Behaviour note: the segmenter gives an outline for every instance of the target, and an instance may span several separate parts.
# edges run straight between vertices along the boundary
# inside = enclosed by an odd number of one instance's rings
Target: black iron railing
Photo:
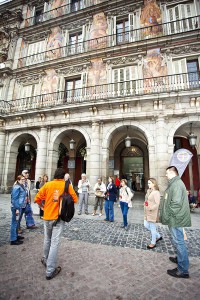
[[[153,38],[164,37],[169,35],[181,33],[199,29],[200,27],[200,16],[198,16],[189,18],[161,24],[129,31],[126,32],[126,38],[124,38],[124,33],[111,35],[81,42],[77,43],[69,44],[66,46],[58,48],[51,48],[51,50],[46,51],[27,56],[19,59],[18,63],[18,67],[22,67],[35,64],[47,62],[55,59],[67,57],[72,56],[83,53],[94,51],[101,49],[109,48],[113,46],[126,44],[139,41]]]
[[[127,81],[95,86],[85,87],[71,90],[54,92],[56,93],[43,94],[36,96],[13,100],[7,104],[4,100],[4,106],[0,108],[3,113],[13,113],[26,111],[37,110],[54,107],[69,106],[73,104],[95,102],[97,103],[104,100],[109,99],[118,98],[118,99],[126,97],[126,98],[144,95],[166,93],[199,89],[200,85],[200,78],[199,73],[195,72],[196,73],[188,73],[171,75],[151,78],[142,79]]]
[[[38,16],[38,15],[28,18],[25,19],[25,27],[32,26],[46,21],[52,19],[65,15],[72,13],[77,12],[84,9],[95,5],[93,0],[85,0],[77,2],[76,2],[64,5],[61,6],[53,9],[49,6],[50,9],[42,13]],[[98,2],[108,2],[108,0],[101,0]]]

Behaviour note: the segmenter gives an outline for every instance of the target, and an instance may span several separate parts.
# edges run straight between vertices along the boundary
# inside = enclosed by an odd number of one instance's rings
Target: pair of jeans
[[[82,212],[83,203],[84,205],[84,211],[87,212],[88,212],[88,192],[81,192],[83,193],[79,193],[79,212]]]
[[[105,200],[105,205],[104,207],[106,216],[106,220],[113,222],[114,220],[114,201],[109,200]]]
[[[178,270],[179,272],[188,274],[189,264],[188,254],[184,239],[183,227],[169,227],[169,229],[172,235],[173,241],[176,247],[177,251]]]
[[[120,205],[123,217],[123,224],[126,228],[128,226],[127,217],[129,206],[128,208],[128,203],[121,201],[120,200]]]
[[[10,241],[16,241],[18,236],[18,229],[17,231],[18,219],[17,221],[18,216],[16,216],[16,209],[13,207],[11,207],[12,217],[11,221],[10,234]]]
[[[62,233],[64,228],[64,221],[60,220],[55,227],[54,225],[53,227],[54,220],[48,221],[44,220],[44,253],[43,257],[45,262],[47,266],[46,271],[46,276],[50,276],[54,271],[56,269],[57,255]]]
[[[153,222],[151,222],[144,220],[144,225],[150,232],[151,230],[151,244],[155,245],[156,243],[156,239],[161,237],[159,233],[157,231],[156,224]]]

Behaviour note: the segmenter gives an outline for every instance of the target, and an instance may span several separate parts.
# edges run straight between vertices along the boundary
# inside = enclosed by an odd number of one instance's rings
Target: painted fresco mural
[[[66,7],[64,7],[67,3],[67,1],[65,0],[55,0],[51,1],[51,9],[48,13],[48,18],[53,18],[58,17],[64,14],[65,14]]]
[[[103,48],[107,46],[107,42],[108,26],[106,17],[103,12],[96,14],[93,16],[93,20],[89,34],[89,40],[93,40],[91,41],[89,41],[89,48],[92,49],[98,49]]]
[[[46,75],[43,79],[43,81],[41,91],[42,96],[43,94],[42,100],[43,98],[43,104],[47,103],[55,98],[55,99],[57,98],[57,94],[53,94],[57,92],[58,87],[59,79],[54,69],[48,69],[46,70],[45,71]]]
[[[61,47],[63,46],[63,42],[64,38],[61,32],[60,26],[59,28],[58,26],[51,29],[51,33],[48,39],[47,46],[47,51],[49,52],[46,52],[46,57],[51,59],[55,59],[61,57]]]
[[[143,38],[147,38],[154,37],[162,35],[162,26],[160,25],[162,21],[162,16],[161,11],[155,0],[145,0],[144,3],[144,7],[142,10],[140,20],[141,28],[144,28],[141,30],[141,34]]]
[[[87,85],[90,86],[102,85],[107,83],[106,79],[106,67],[101,58],[99,59],[100,58],[91,60],[91,66],[88,72],[88,80]]]
[[[156,88],[162,87],[165,85],[166,87],[167,81],[166,83],[167,78],[161,76],[167,76],[167,65],[166,65],[164,57],[161,55],[160,48],[154,48],[156,49],[147,50],[147,55],[145,59],[144,60],[143,68],[144,88],[144,92],[147,93],[153,92]]]

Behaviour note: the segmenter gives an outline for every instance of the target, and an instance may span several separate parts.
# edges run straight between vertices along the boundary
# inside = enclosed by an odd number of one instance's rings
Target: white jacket
[[[119,197],[120,201],[128,203],[128,207],[132,207],[132,203],[131,200],[133,196],[133,193],[131,191],[129,187],[125,186],[126,187],[121,187],[120,190]]]
[[[78,185],[78,193],[82,193],[82,180],[79,180]],[[89,193],[89,190],[91,186],[89,180],[86,180],[87,193],[88,191]]]

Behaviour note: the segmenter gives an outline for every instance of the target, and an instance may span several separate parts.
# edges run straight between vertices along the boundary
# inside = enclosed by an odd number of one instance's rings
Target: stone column
[[[90,162],[90,166],[89,173],[87,174],[90,180],[91,186],[94,187],[95,183],[96,183],[98,178],[100,175],[100,134],[100,128],[99,123],[95,122],[92,123],[91,143],[91,150],[89,158]],[[87,170],[88,172],[88,169]]]
[[[107,179],[109,175],[109,148],[103,148],[102,151],[101,155],[102,165],[102,171],[101,175],[102,179],[105,184],[107,183]]]
[[[0,192],[3,192],[4,191],[3,182],[3,178],[4,162],[5,152],[6,136],[5,131],[2,129],[0,129]]]
[[[47,172],[46,168],[47,154],[47,146],[48,132],[47,127],[42,127],[40,133],[40,139],[37,150],[37,156],[36,165],[35,178],[37,181],[37,178]]]
[[[76,165],[74,169],[74,166],[72,167],[70,167],[70,161],[74,161],[76,164],[75,157],[75,152],[74,148],[72,151],[70,148],[69,153],[69,162],[68,160],[69,172],[71,181],[74,183],[75,177],[75,171]]]
[[[155,136],[156,144],[155,158],[156,170],[156,178],[161,191],[165,190],[167,182],[166,177],[166,168],[168,167],[170,158],[170,154],[168,152],[166,125],[164,117],[158,117],[156,120]]]

